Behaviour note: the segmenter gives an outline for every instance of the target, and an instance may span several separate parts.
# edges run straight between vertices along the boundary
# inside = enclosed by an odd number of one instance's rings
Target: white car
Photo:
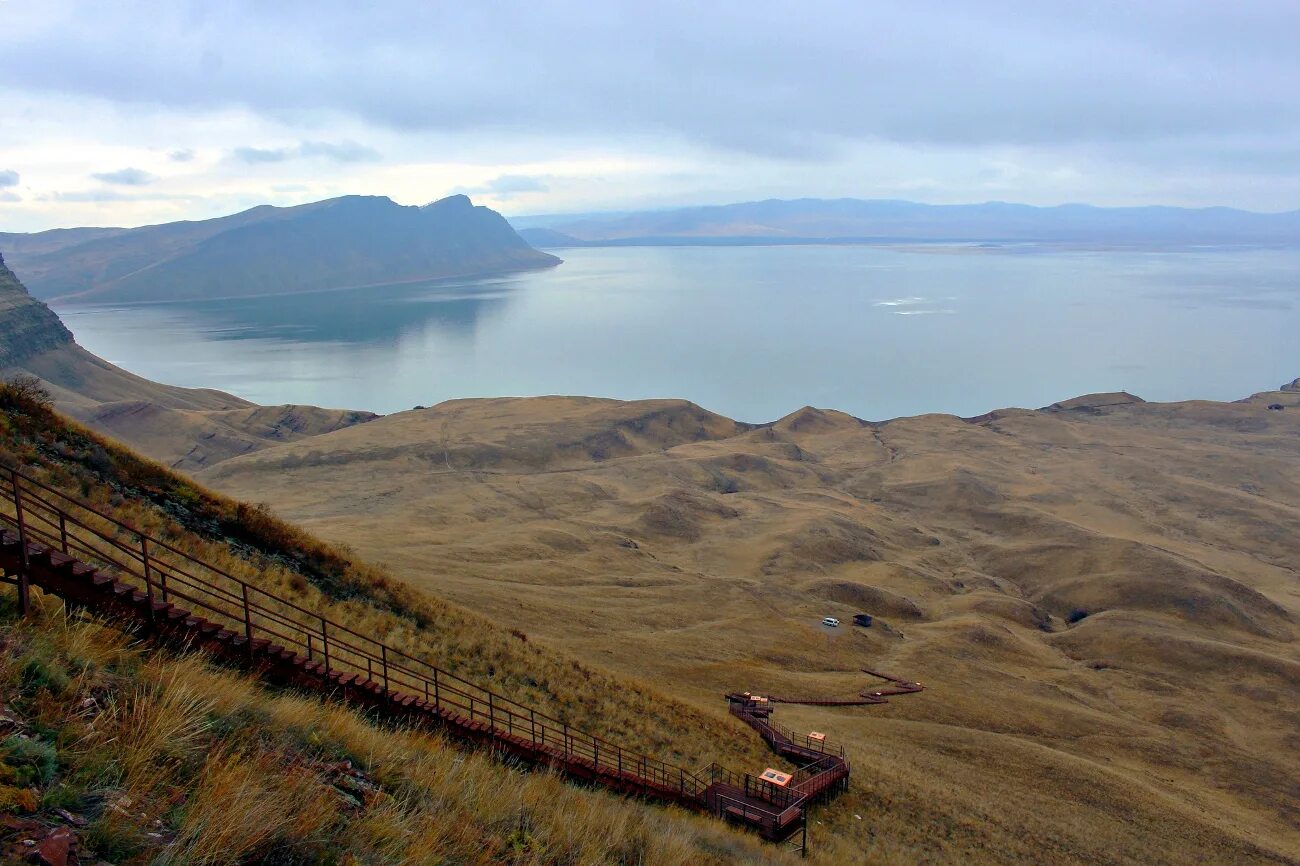
[[[840,625],[840,621],[836,618],[827,616],[823,618],[822,623],[825,626],[833,627],[837,627]]]

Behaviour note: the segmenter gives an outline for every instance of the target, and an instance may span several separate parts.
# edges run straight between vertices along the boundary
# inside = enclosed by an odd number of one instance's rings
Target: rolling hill
[[[1300,558],[1300,392],[1275,390],[1235,403],[1148,403],[1125,393],[1080,397],[1037,410],[1007,409],[969,420],[938,414],[871,424],[838,412],[807,408],[771,424],[742,425],[681,400],[631,402],[565,397],[453,401],[222,462],[198,474],[205,483],[236,496],[264,499],[279,513],[386,566],[404,581],[707,708],[731,688],[776,695],[851,697],[863,687],[866,667],[923,681],[924,695],[872,708],[782,707],[783,722],[845,742],[855,770],[849,792],[815,812],[818,829],[857,862],[1296,863],[1300,845]],[[859,611],[876,617],[870,629],[848,626]],[[823,630],[826,614],[847,625]]]
[[[28,236],[0,234],[0,250],[37,298],[106,302],[170,301],[306,292],[484,274],[553,266],[560,260],[530,248],[498,213],[472,204],[466,196],[452,196],[422,207],[403,207],[384,197],[348,196],[290,208],[262,206],[227,217],[203,221],[172,223],[125,230],[66,230]]]
[[[1149,403],[1125,392],[1074,397],[1037,410],[1005,409],[968,419],[937,414],[875,423],[811,406],[769,424],[742,424],[681,400],[628,402],[578,397],[461,400],[384,417],[307,407],[257,407],[225,394],[149,383],[83,351],[54,315],[0,265],[1,375],[40,375],[62,409],[233,496],[259,502],[349,551],[347,560],[259,508],[239,507],[55,421],[32,435],[6,411],[10,457],[112,504],[121,489],[150,488],[150,502],[123,502],[122,512],[171,537],[196,506],[214,514],[217,537],[184,540],[253,577],[316,598],[318,589],[383,634],[408,614],[424,621],[408,638],[496,682],[549,698],[598,725],[695,762],[709,758],[699,732],[725,729],[720,691],[843,698],[862,690],[864,667],[924,681],[916,699],[872,707],[782,707],[782,723],[844,742],[855,769],[849,790],[814,813],[814,853],[827,862],[1296,863],[1300,844],[1300,558],[1300,381],[1235,402]],[[299,719],[324,717],[189,665],[158,669],[225,694],[226,707],[273,706],[275,736],[297,743]],[[440,741],[396,742],[365,731],[367,773],[391,788],[442,797],[436,780],[384,770],[419,748],[447,755]],[[680,862],[752,862],[759,855],[709,829],[658,831],[689,834]],[[320,766],[237,739],[268,784],[326,776]],[[221,548],[251,520],[277,540],[269,569]],[[11,672],[37,648],[65,667],[60,642],[84,648],[91,631],[53,641],[15,626]],[[509,848],[500,813],[454,800],[474,838]],[[635,716],[584,690],[583,682],[612,682],[576,659],[608,669],[643,708]],[[529,819],[550,835],[542,852],[571,851],[556,810],[536,808]],[[566,801],[637,827],[640,812],[580,798]],[[596,862],[628,842],[617,826],[583,848]],[[204,789],[192,766],[167,796],[191,798]],[[512,782],[474,764],[484,789],[512,790]],[[369,847],[368,837],[331,830],[330,845]],[[333,576],[282,571],[321,561]],[[869,630],[848,626],[856,612],[875,617]],[[562,799],[562,788],[541,786],[531,796]],[[47,711],[66,718],[62,703],[45,696]],[[283,830],[298,846],[319,837]],[[846,624],[830,631],[819,624],[829,614]]]

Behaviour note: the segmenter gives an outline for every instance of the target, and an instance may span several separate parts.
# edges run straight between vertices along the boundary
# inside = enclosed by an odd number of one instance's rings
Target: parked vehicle
[[[822,623],[825,626],[833,627],[837,627],[840,625],[840,621],[836,618],[828,616],[823,618]]]
[[[855,615],[853,619],[855,625],[866,627],[871,627],[873,619],[871,615],[863,613]]]

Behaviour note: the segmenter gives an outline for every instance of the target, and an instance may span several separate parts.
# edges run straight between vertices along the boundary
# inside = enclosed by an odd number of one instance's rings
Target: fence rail
[[[841,749],[791,732],[733,702],[732,711],[757,730],[772,749],[802,765],[787,789],[713,763],[698,773],[658,759],[583,730],[333,620],[324,613],[283,598],[135,528],[88,503],[15,470],[0,470],[0,529],[11,529],[18,558],[5,570],[16,572],[20,603],[27,611],[29,583],[43,584],[31,558],[45,556],[53,570],[69,568],[99,590],[130,599],[135,614],[147,623],[179,621],[218,630],[217,635],[252,660],[269,653],[288,659],[325,683],[359,684],[404,707],[414,702],[446,723],[481,732],[570,769],[580,768],[585,778],[702,808],[759,828],[766,837],[784,839],[793,816],[804,819],[800,804],[825,789],[816,782],[830,774],[846,778],[849,770]],[[67,591],[67,602],[88,603],[99,597]],[[50,552],[63,555],[57,566]]]

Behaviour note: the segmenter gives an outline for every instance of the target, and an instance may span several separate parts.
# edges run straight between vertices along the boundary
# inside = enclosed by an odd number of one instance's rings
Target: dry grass
[[[117,864],[317,863],[396,864],[698,864],[790,862],[772,847],[712,820],[576,787],[548,774],[515,770],[482,753],[468,752],[428,732],[379,726],[353,711],[293,694],[271,692],[236,672],[213,667],[198,656],[151,651],[145,657],[117,630],[92,620],[68,620],[59,605],[39,597],[35,620],[16,621],[11,593],[0,597],[4,639],[0,652],[0,682],[9,712],[28,722],[31,739],[57,748],[57,773],[31,789],[38,814],[60,807],[91,818],[82,841]],[[71,673],[65,678],[31,676],[33,666]],[[29,803],[9,803],[5,808],[31,812]]]
[[[805,412],[764,429],[739,431],[684,410],[679,425],[665,421],[663,404],[566,399],[458,401],[228,461],[203,474],[205,482],[237,495],[266,497],[276,510],[424,588],[504,623],[525,623],[530,636],[710,710],[724,689],[848,696],[866,685],[858,669],[867,665],[921,679],[929,690],[882,707],[841,710],[781,707],[778,720],[797,730],[819,730],[848,745],[855,766],[850,793],[814,811],[813,845],[848,862],[1295,862],[1300,848],[1300,558],[1300,396],[1290,392],[1234,404],[1125,405],[1065,412],[1002,412],[975,423],[934,415],[868,426],[840,414]],[[859,609],[878,615],[877,627],[825,633],[817,623],[828,613],[848,622]],[[739,767],[760,769],[769,759],[760,753]],[[623,438],[620,451],[586,446]]]
[[[721,711],[710,713],[673,701],[633,680],[617,678],[529,639],[521,629],[501,627],[468,611],[408,587],[383,570],[357,561],[265,510],[212,493],[177,474],[0,387],[0,405],[10,408],[0,425],[0,461],[16,466],[202,561],[364,634],[567,722],[668,762],[695,769],[717,759],[729,763],[761,761],[762,747]]]

